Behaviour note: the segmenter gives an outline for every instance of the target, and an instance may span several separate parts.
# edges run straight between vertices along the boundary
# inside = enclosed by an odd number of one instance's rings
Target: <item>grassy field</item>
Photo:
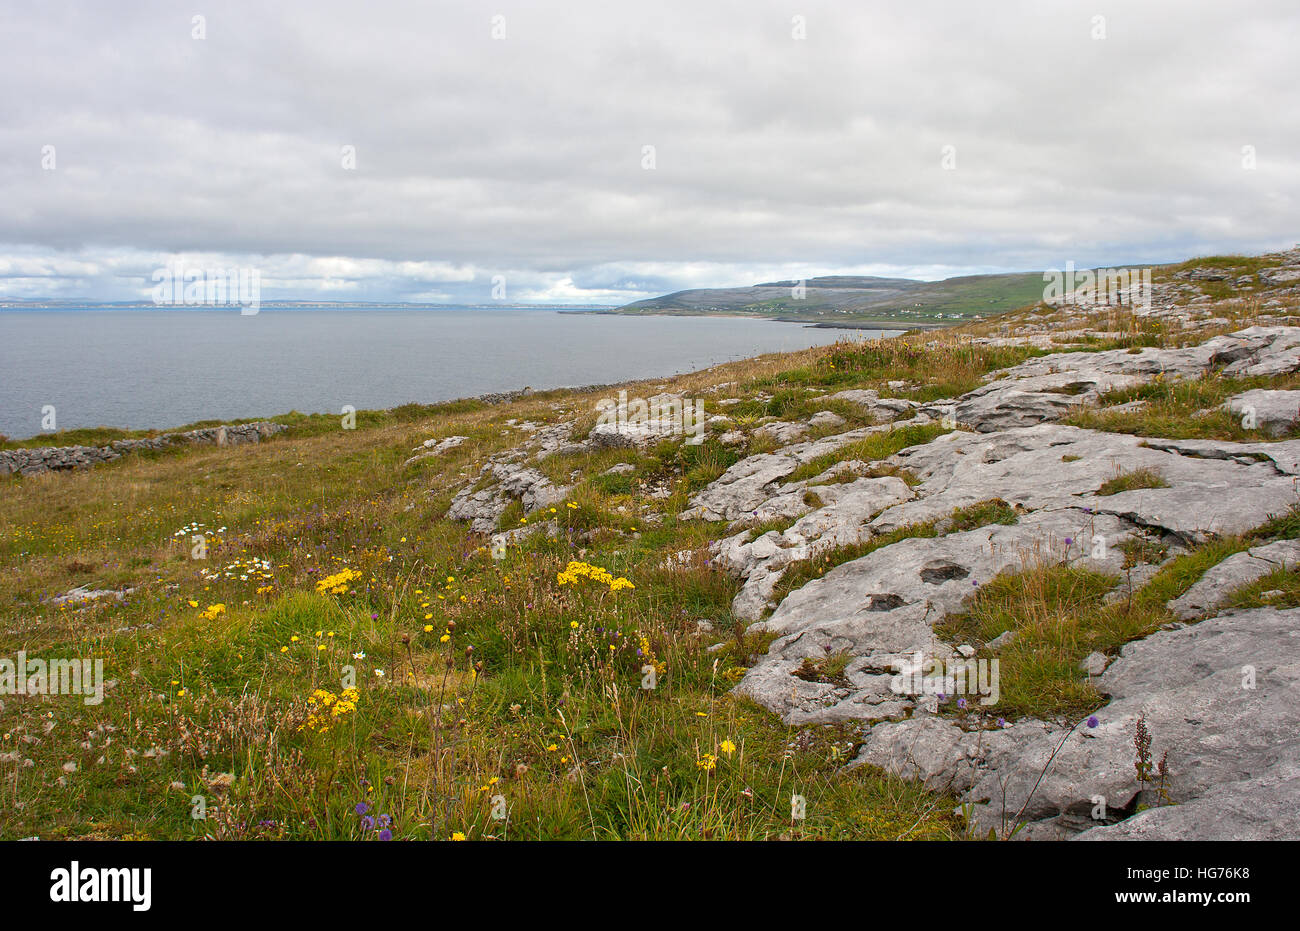
[[[484,539],[441,517],[454,487],[471,477],[484,456],[522,441],[505,420],[555,418],[550,396],[491,408],[359,415],[357,430],[343,431],[335,418],[299,418],[290,434],[256,446],[189,449],[123,460],[91,471],[7,479],[0,505],[3,615],[0,656],[102,657],[110,684],[102,704],[88,706],[75,696],[4,696],[0,831],[4,837],[303,838],[536,838],[952,837],[951,801],[869,770],[843,771],[857,740],[852,728],[787,729],[766,711],[727,694],[759,644],[733,631],[728,609],[735,581],[705,565],[714,527],[674,520],[689,491],[721,473],[729,459],[712,440],[688,456],[614,451],[547,463],[588,476],[555,511],[557,539],[541,535],[493,560]],[[673,487],[658,525],[638,525],[641,480]],[[443,458],[402,466],[419,442],[455,433],[472,439]],[[47,598],[77,586],[130,591],[124,598],[55,606]],[[618,584],[562,576],[571,562],[607,570]],[[637,464],[637,482],[612,483],[601,473],[618,460]],[[792,819],[792,795],[805,799],[806,818]],[[195,559],[195,534],[204,534],[204,559]],[[645,665],[656,668],[654,688],[645,687]],[[701,619],[722,633],[701,634]]]

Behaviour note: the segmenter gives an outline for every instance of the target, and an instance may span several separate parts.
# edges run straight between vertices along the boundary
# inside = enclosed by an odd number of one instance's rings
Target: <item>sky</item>
[[[934,278],[986,272],[1148,264],[1228,252],[1258,253],[1300,243],[1299,4],[1292,0],[1123,0],[918,0],[866,3],[749,0],[635,3],[529,0],[422,2],[55,2],[0,1],[0,299],[149,300],[158,268],[257,270],[263,300],[522,302],[613,305],[689,287],[734,286],[832,273]]]

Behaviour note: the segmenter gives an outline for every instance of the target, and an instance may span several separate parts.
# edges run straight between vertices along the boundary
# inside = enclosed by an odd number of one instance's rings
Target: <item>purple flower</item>
[[[392,831],[386,828],[378,834],[378,840],[383,841],[391,841],[392,837]]]
[[[366,801],[361,801],[355,807],[355,811],[358,816],[364,815],[369,811],[371,806]]]
[[[1073,541],[1074,540],[1070,537],[1066,537],[1064,542],[1067,546],[1072,545]]]
[[[373,830],[375,823],[374,818],[368,815],[361,818],[361,827],[365,830]]]
[[[943,693],[937,693],[937,699],[941,702],[946,701],[947,696]]]
[[[392,818],[386,814],[381,814],[378,818],[378,822],[381,828],[387,828],[392,822]]]
[[[960,698],[957,703],[959,708],[966,708],[966,701],[964,698]]]
[[[997,721],[998,727],[1006,727],[1006,721],[1004,717],[999,717]]]
[[[1088,728],[1096,728],[1099,724],[1099,719],[1094,715],[1088,718],[1086,722]]]

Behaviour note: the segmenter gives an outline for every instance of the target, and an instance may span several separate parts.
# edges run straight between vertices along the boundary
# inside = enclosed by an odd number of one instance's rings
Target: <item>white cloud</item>
[[[1198,253],[1263,250],[1293,243],[1300,188],[1300,125],[1290,118],[1300,69],[1293,47],[1300,11],[1292,0],[1260,0],[1243,9],[1207,0],[1130,0],[1105,14],[1106,39],[1092,39],[1095,3],[917,1],[907,4],[799,3],[808,39],[792,39],[790,5],[764,0],[735,4],[484,3],[358,4],[336,0],[266,4],[239,0],[207,9],[207,39],[192,40],[190,15],[166,3],[9,5],[0,16],[0,296],[128,297],[149,263],[189,253],[262,268],[266,298],[348,293],[357,299],[489,302],[492,275],[506,275],[511,299],[619,302],[679,288],[857,271],[930,277],[986,270],[1166,261]],[[491,39],[491,15],[506,15],[506,39]],[[356,170],[341,167],[341,146],[355,146]],[[642,146],[655,145],[656,169],[642,170]],[[956,147],[956,170],[939,165],[944,145]],[[1241,168],[1245,145],[1256,147],[1258,168]],[[56,169],[42,170],[44,145],[55,146]]]

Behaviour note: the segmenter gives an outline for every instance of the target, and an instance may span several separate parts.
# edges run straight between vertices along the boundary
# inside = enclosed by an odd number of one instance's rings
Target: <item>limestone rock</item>
[[[890,422],[897,416],[914,410],[919,407],[918,403],[910,400],[893,398],[880,398],[877,391],[866,389],[850,389],[827,396],[828,400],[846,401],[861,407],[878,423]]]
[[[1176,617],[1185,620],[1201,617],[1212,612],[1235,590],[1245,586],[1279,569],[1295,567],[1300,561],[1300,540],[1282,540],[1234,554],[1211,568],[1190,588],[1180,597],[1169,602],[1168,607]]]
[[[442,439],[433,439],[427,440],[415,450],[416,454],[405,461],[402,465],[407,466],[426,458],[437,457],[450,450],[460,446],[467,441],[469,437],[456,435]]]
[[[1294,500],[1293,483],[1300,470],[1300,440],[1253,444],[1206,440],[1166,440],[1107,433],[1043,423],[1034,427],[984,434],[959,431],[940,436],[931,443],[901,451],[887,462],[906,468],[921,480],[915,499],[884,511],[872,524],[880,532],[941,517],[982,500],[1000,498],[1023,509],[1078,507],[1123,518],[1127,523],[1167,532],[1190,543],[1250,530],[1286,509],[1286,502]],[[1149,468],[1163,477],[1169,487],[1136,489],[1105,497],[1095,492],[1118,474]]]
[[[1097,651],[1093,651],[1081,662],[1081,668],[1090,676],[1100,676],[1105,670],[1109,662],[1108,657],[1104,654]]]
[[[1161,631],[1128,645],[1096,683],[1113,700],[1095,712],[1096,728],[1081,722],[1072,730],[1041,722],[1020,722],[1006,729],[966,732],[945,720],[924,716],[872,726],[858,760],[966,793],[980,837],[991,828],[1004,835],[1021,820],[1092,838],[1228,839],[1293,837],[1297,830],[1300,774],[1300,665],[1293,661],[1300,641],[1300,610],[1263,609],[1227,614],[1191,626]],[[1151,734],[1153,763],[1168,754],[1166,791],[1175,805],[1156,807],[1130,818],[1138,803],[1161,806],[1163,801],[1153,785],[1135,780],[1133,737],[1139,715]],[[1104,798],[1108,817],[1101,824],[1091,819],[1097,797]],[[1254,669],[1255,688],[1243,688],[1243,666]]]
[[[1300,390],[1275,390],[1255,389],[1234,396],[1224,403],[1224,408],[1243,418],[1249,417],[1258,428],[1278,437],[1300,425]]]
[[[491,533],[512,501],[521,501],[526,515],[564,501],[570,488],[555,485],[538,470],[508,463],[493,463],[484,468],[488,478],[496,480],[477,491],[468,486],[455,496],[447,512],[449,519],[469,522],[472,532]]]
[[[1058,353],[1031,360],[990,376],[990,383],[958,398],[955,413],[958,422],[981,432],[993,432],[1058,419],[1079,404],[1095,401],[1102,392],[1148,382],[1159,373],[1168,378],[1193,378],[1215,370],[1227,375],[1259,375],[1280,374],[1300,369],[1300,329],[1289,327],[1255,327],[1211,339],[1201,345],[1170,349],[1144,348],[1136,352],[1122,349],[1091,353]]]
[[[802,423],[795,422],[775,421],[758,428],[754,433],[758,436],[767,437],[772,439],[782,446],[796,442],[808,434],[808,426]]]
[[[243,424],[206,428],[142,438],[116,440],[103,447],[74,446],[68,447],[41,447],[0,450],[0,475],[13,474],[31,475],[49,472],[91,468],[96,465],[117,460],[124,454],[137,451],[159,450],[179,445],[206,445],[229,446],[257,442],[289,429],[285,425],[269,422],[254,422]]]
[[[834,548],[859,542],[869,534],[866,528],[871,518],[886,507],[912,497],[912,491],[897,477],[887,476],[817,487],[823,497],[823,506],[804,515],[784,532],[770,531],[751,543],[749,530],[715,543],[714,550],[718,565],[746,581],[733,601],[733,614],[745,620],[757,619],[769,606],[770,595],[785,570],[792,564],[814,558]],[[793,496],[781,496],[777,500],[792,500]]]
[[[1080,542],[1099,532],[1119,543],[1131,533],[1118,519],[1108,515],[1089,515],[1078,509],[1060,509],[1029,514],[1014,525],[995,525],[935,538],[908,538],[839,566],[788,595],[770,618],[749,628],[780,634],[737,688],[779,715],[789,724],[895,717],[914,707],[915,701],[894,691],[890,684],[908,656],[919,651],[946,661],[953,652],[935,638],[932,626],[950,613],[959,612],[972,592],[1004,571],[1018,570],[1029,555],[1047,562],[1083,562],[1094,570],[1118,574],[1123,555],[1113,547],[1102,560],[1089,559],[1090,550]],[[847,686],[810,682],[795,675],[805,658],[818,658],[846,650],[852,657],[845,671]]]
[[[780,481],[805,463],[872,435],[898,426],[931,422],[928,416],[921,415],[905,422],[860,428],[820,439],[788,446],[771,453],[758,454],[744,458],[727,469],[721,476],[690,499],[690,508],[681,513],[683,519],[699,518],[714,521],[722,520],[731,521],[754,516],[757,509],[776,495],[790,491],[779,486]],[[801,512],[812,509],[806,505]]]
[[[844,418],[830,411],[820,411],[811,417],[807,422],[808,426],[814,429],[829,428],[833,429],[844,425],[846,422]]]

